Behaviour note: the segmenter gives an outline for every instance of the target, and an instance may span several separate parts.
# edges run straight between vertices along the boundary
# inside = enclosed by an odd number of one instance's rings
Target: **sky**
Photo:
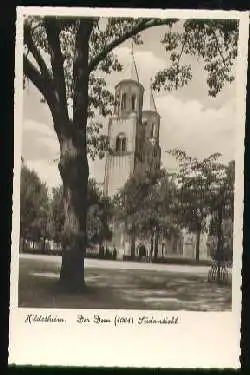
[[[236,126],[236,83],[228,84],[216,98],[209,97],[205,73],[202,67],[202,62],[198,62],[190,57],[186,57],[186,61],[191,63],[192,67],[193,78],[187,86],[175,92],[162,92],[155,94],[155,101],[157,109],[161,117],[160,132],[159,138],[162,151],[162,165],[170,171],[175,170],[176,164],[166,151],[177,147],[185,150],[188,154],[200,158],[205,157],[215,152],[220,152],[222,156],[222,161],[227,162],[234,158],[234,133]],[[61,184],[56,160],[59,155],[59,145],[53,127],[52,119],[47,105],[40,102],[41,96],[35,87],[30,82],[24,92],[22,142],[22,154],[28,167],[35,170],[50,189]],[[151,78],[161,69],[168,65],[168,56],[159,41],[164,32],[164,27],[155,27],[142,33],[144,44],[140,46],[134,46],[134,54],[140,81],[145,86],[145,102],[147,102],[147,96]],[[131,61],[131,41],[126,41],[114,51],[118,56],[120,61],[124,68],[121,73],[111,73],[107,79],[108,87],[113,91],[115,85],[121,80],[128,77]],[[99,183],[103,183],[105,159],[90,162],[90,175],[95,178]]]

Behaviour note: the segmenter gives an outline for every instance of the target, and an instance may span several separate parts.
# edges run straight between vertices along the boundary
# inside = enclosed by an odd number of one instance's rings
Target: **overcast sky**
[[[160,144],[162,148],[162,164],[169,169],[174,168],[175,163],[170,158],[166,150],[180,147],[192,155],[201,158],[215,152],[222,153],[224,162],[234,159],[234,130],[236,126],[236,84],[227,85],[216,98],[209,97],[206,82],[206,76],[202,68],[202,62],[197,62],[188,57],[187,60],[192,64],[193,78],[187,87],[171,93],[163,92],[155,95],[155,102],[161,118],[160,133]],[[24,93],[23,127],[22,140],[22,154],[29,167],[36,170],[41,178],[50,188],[61,183],[61,179],[54,159],[58,157],[59,151],[59,145],[53,127],[51,116],[47,105],[40,103],[40,94],[30,82]],[[159,42],[160,38],[164,31],[163,26],[147,30],[142,34],[144,42],[143,46],[134,46],[134,53],[140,80],[145,88],[145,100],[147,97],[150,79],[160,69],[168,64],[168,58],[163,47]],[[131,60],[130,42],[124,42],[116,51],[124,68],[122,73],[112,73],[108,78],[108,86],[113,89],[120,80],[127,77]],[[103,182],[104,160],[98,160],[90,163],[90,173],[99,182]]]

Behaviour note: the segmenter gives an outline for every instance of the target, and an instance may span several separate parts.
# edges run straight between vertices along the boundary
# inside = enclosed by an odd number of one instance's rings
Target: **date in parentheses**
[[[114,320],[114,322],[115,326],[119,325],[123,325],[132,324],[134,323],[134,321],[132,317],[128,317],[116,316]]]

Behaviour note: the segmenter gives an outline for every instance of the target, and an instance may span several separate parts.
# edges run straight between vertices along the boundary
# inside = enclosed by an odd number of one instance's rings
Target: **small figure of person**
[[[147,250],[145,246],[146,245],[141,246],[143,247],[142,250],[142,258],[144,262],[146,262],[147,254]]]
[[[116,260],[117,256],[117,251],[115,245],[113,248],[113,260]]]
[[[106,245],[105,254],[105,258],[109,258],[109,250],[107,246]]]

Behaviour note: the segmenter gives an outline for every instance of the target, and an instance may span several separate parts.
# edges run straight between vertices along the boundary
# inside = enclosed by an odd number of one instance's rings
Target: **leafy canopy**
[[[112,212],[112,207],[110,199],[103,196],[95,180],[93,179],[89,179],[88,184],[87,209],[87,231],[88,245],[90,246],[100,242],[111,237],[111,233],[109,229],[108,222],[111,216]],[[61,185],[60,187],[53,189],[53,195],[51,203],[52,211],[52,218],[53,236],[55,240],[60,242],[64,231],[64,221],[63,192],[63,188]],[[83,200],[82,202],[83,206],[85,204]]]
[[[47,229],[49,201],[47,188],[45,184],[41,182],[41,181],[36,172],[30,170],[24,165],[22,165],[21,170],[20,202],[20,233],[23,238],[38,239],[42,236],[44,236]]]
[[[173,198],[175,194],[175,187],[165,170],[161,169],[162,170],[149,171],[132,175],[124,186],[115,198],[115,202],[118,212],[117,217],[127,222],[128,229],[132,223],[138,234],[151,234],[156,230],[167,235],[174,232],[177,228],[171,215]]]
[[[68,120],[72,127],[76,127],[76,115],[80,113],[79,104],[79,96],[85,93],[78,92],[79,82],[83,73],[83,60],[87,58],[88,102],[88,108],[87,112],[88,120],[86,128],[82,129],[87,135],[87,151],[93,159],[97,154],[102,158],[107,147],[107,139],[101,132],[104,117],[111,114],[114,103],[114,96],[107,86],[107,75],[114,71],[122,71],[123,67],[118,59],[114,49],[130,38],[138,45],[143,44],[143,31],[152,27],[163,26],[163,35],[159,41],[166,52],[166,67],[156,74],[153,84],[155,90],[171,90],[180,88],[188,84],[192,77],[192,66],[182,61],[185,55],[191,55],[203,61],[203,66],[207,76],[208,94],[215,97],[223,88],[226,82],[232,82],[234,78],[233,66],[237,54],[238,24],[237,20],[179,20],[175,19],[127,18],[72,18],[27,16],[24,20],[24,74],[38,89],[49,106],[54,120],[58,112]],[[55,129],[60,137],[60,130],[56,124]]]
[[[218,153],[213,154],[201,160],[190,156],[184,151],[176,149],[169,151],[179,162],[179,170],[177,174],[177,183],[178,187],[175,202],[175,211],[179,219],[180,224],[189,228],[189,230],[205,230],[206,226],[206,220],[209,215],[213,215],[223,206],[225,213],[225,217],[233,214],[234,180],[234,162],[225,165],[219,161],[221,155]]]

